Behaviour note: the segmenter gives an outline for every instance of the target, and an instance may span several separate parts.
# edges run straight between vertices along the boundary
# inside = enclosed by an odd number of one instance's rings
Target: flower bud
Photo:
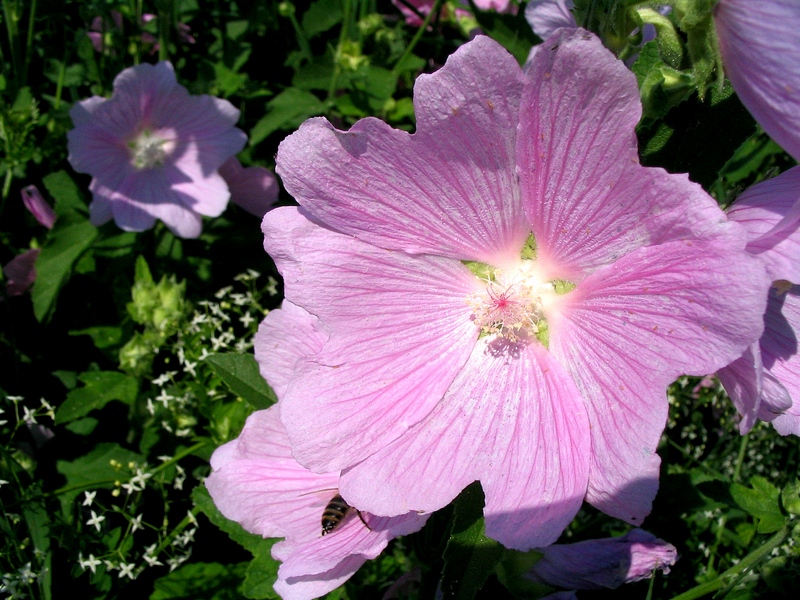
[[[24,205],[40,224],[49,229],[52,229],[56,218],[56,214],[35,185],[31,185],[21,189],[21,194]]]

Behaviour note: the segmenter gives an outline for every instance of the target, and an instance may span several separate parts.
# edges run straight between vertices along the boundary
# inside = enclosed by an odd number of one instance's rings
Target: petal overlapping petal
[[[312,215],[334,229],[384,248],[486,262],[516,258],[529,232],[522,213],[514,168],[514,146],[522,73],[512,56],[490,39],[482,36],[453,53],[443,68],[433,74],[420,76],[415,86],[416,134],[396,130],[376,119],[363,119],[346,132],[336,130],[325,119],[311,119],[280,144],[276,169],[289,193]]]
[[[306,467],[322,472],[337,470],[362,460],[403,433],[431,412],[468,358],[479,333],[471,319],[466,297],[477,290],[477,279],[460,262],[432,256],[412,256],[379,248],[324,228],[306,219],[297,209],[289,207],[272,210],[264,219],[265,246],[284,277],[286,298],[320,319],[331,335],[320,353],[301,361],[282,401],[282,418],[291,439],[295,457]],[[322,418],[308,419],[309,414],[318,414]]]
[[[800,160],[800,61],[795,60],[800,52],[800,37],[797,33],[797,24],[800,20],[800,4],[795,0],[763,0],[759,2],[748,0],[720,0],[714,8],[714,20],[726,74],[742,102],[771,137],[796,159]]]
[[[639,249],[589,277],[564,298],[559,312],[550,318],[551,351],[574,378],[587,404],[592,436],[592,463],[587,500],[608,514],[638,524],[648,512],[657,488],[659,460],[655,452],[667,415],[666,386],[681,374],[705,374],[736,360],[762,331],[767,277],[761,265],[742,251],[733,261],[726,243],[681,241]]]
[[[466,365],[431,415],[393,444],[342,474],[340,489],[358,505],[387,514],[402,514],[410,510],[434,511],[448,504],[471,482],[479,479],[485,492],[486,534],[512,548],[525,549],[554,542],[579,509],[587,487],[589,442],[586,410],[571,379],[538,342],[508,344],[504,339],[481,338]]]
[[[730,226],[712,198],[684,175],[671,175],[660,169],[643,167],[639,164],[635,128],[641,114],[638,88],[633,74],[607,51],[596,37],[581,29],[564,29],[557,32],[544,43],[532,61],[523,95],[517,156],[524,206],[536,237],[539,259],[560,277],[578,279],[640,247],[680,238],[730,234]]]
[[[744,227],[748,235],[747,250],[764,262],[773,280],[783,279],[796,283],[800,282],[800,262],[797,257],[800,256],[800,165],[773,178],[750,187],[742,193],[728,211],[728,217]]]

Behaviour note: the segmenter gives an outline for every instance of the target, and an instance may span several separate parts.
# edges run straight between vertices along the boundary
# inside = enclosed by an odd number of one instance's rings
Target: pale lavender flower
[[[795,159],[800,160],[800,50],[800,36],[797,31],[800,20],[800,2],[793,0],[719,0],[714,8],[714,22],[726,73],[739,98],[767,133]]]
[[[231,201],[250,213],[260,218],[264,216],[278,198],[279,190],[277,180],[271,171],[263,167],[257,166],[244,168],[236,157],[232,157],[220,167],[219,172],[225,180],[229,188],[231,196]]]
[[[359,515],[352,508],[335,529],[326,535],[322,535],[322,514],[329,502],[337,495],[338,473],[316,474],[304,469],[293,459],[288,439],[278,417],[278,406],[251,414],[239,438],[217,449],[211,459],[213,471],[205,483],[217,506],[225,516],[239,523],[248,531],[267,537],[284,537],[272,549],[273,558],[282,562],[274,589],[285,600],[306,600],[322,596],[343,584],[369,559],[377,557],[394,537],[411,533],[422,528],[428,516],[414,513],[391,518],[379,517],[363,512]]]
[[[75,171],[92,174],[90,215],[92,223],[99,225],[113,218],[118,227],[131,231],[141,231],[152,227],[156,219],[161,219],[177,236],[197,238],[202,228],[202,215],[217,216],[225,209],[229,198],[228,188],[218,169],[244,146],[246,135],[234,126],[240,113],[229,102],[206,95],[190,96],[185,88],[177,83],[172,67],[167,61],[156,65],[142,64],[124,70],[115,78],[112,98],[93,97],[76,104],[70,113],[76,128],[68,133],[69,160]]]
[[[36,278],[35,264],[41,249],[35,248],[26,251],[18,255],[5,265],[3,267],[3,272],[6,279],[6,291],[9,296],[18,296],[23,294],[32,286]]]
[[[748,233],[747,251],[762,261],[774,283],[765,293],[769,299],[764,317],[765,329],[761,339],[747,350],[742,357],[717,373],[742,418],[739,427],[742,434],[747,433],[758,420],[770,422],[781,435],[800,435],[800,355],[798,344],[800,333],[800,278],[800,167],[795,167],[781,175],[751,187],[739,196],[728,212],[730,219],[741,224]]]
[[[21,195],[24,205],[28,210],[40,224],[48,229],[52,229],[56,219],[56,215],[51,206],[49,205],[35,185],[29,185],[21,190]]]
[[[573,590],[615,589],[621,585],[650,578],[657,569],[667,573],[678,558],[676,548],[670,544],[641,529],[635,529],[620,537],[590,540],[569,544],[557,544],[536,550],[544,555],[524,577],[538,583]]]
[[[540,38],[545,39],[550,36],[553,32],[562,27],[568,27],[573,28],[577,27],[577,23],[571,11],[574,6],[573,0],[531,0],[527,5],[525,11],[525,16],[532,29]]]
[[[301,208],[276,208],[264,217],[265,246],[284,277],[286,299],[311,314],[326,340],[315,354],[286,361],[280,413],[297,461],[316,472],[343,471],[338,486],[345,498],[363,510],[387,516],[434,511],[450,503],[464,487],[478,479],[485,491],[486,534],[515,549],[553,544],[585,499],[610,515],[638,524],[648,513],[658,485],[659,459],[655,451],[667,418],[666,386],[682,373],[706,374],[732,361],[761,335],[767,277],[763,267],[745,252],[745,231],[727,220],[715,201],[686,177],[639,165],[635,129],[642,110],[634,76],[587,31],[561,29],[547,40],[524,74],[513,57],[483,35],[461,47],[438,72],[418,78],[415,88],[416,133],[395,130],[377,119],[364,119],[342,132],[322,118],[310,119],[280,145],[276,169]],[[296,343],[290,336],[267,335],[259,344],[271,349]]]

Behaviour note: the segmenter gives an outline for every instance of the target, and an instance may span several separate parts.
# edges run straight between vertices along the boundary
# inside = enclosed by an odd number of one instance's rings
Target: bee
[[[322,531],[320,535],[324,536],[332,532],[337,529],[351,511],[355,510],[360,520],[368,530],[372,531],[359,510],[352,507],[337,493],[329,502],[325,508],[322,515],[321,522]]]

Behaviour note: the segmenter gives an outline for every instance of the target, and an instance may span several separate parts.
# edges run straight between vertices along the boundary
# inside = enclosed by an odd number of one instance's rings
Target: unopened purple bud
[[[40,224],[51,230],[56,219],[56,215],[52,208],[43,197],[35,185],[31,185],[21,189],[21,194],[24,205]]]
[[[9,296],[20,296],[32,286],[36,278],[35,262],[41,250],[37,248],[31,249],[17,256],[3,267],[3,272],[6,278],[6,291]]]
[[[624,536],[586,541],[570,544],[558,544],[536,550],[544,555],[528,573],[527,577],[538,583],[574,590],[584,590],[608,588],[613,589],[625,584],[648,578],[659,568],[666,574],[677,559],[677,551],[674,546],[641,529],[634,529]]]

